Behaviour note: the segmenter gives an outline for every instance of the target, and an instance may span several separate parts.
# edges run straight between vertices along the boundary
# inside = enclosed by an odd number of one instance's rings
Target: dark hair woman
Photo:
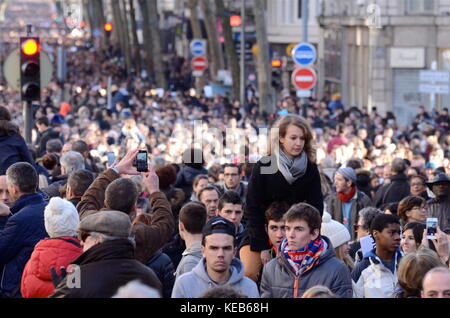
[[[323,214],[323,200],[320,175],[316,162],[316,152],[313,141],[312,130],[305,119],[296,115],[288,115],[280,118],[274,125],[271,134],[271,147],[270,156],[261,158],[254,166],[248,188],[247,198],[246,215],[249,232],[249,245],[241,247],[240,257],[243,262],[246,276],[257,281],[259,276],[261,267],[270,259],[269,253],[270,249],[269,240],[264,227],[265,221],[264,212],[273,201],[283,201],[291,205],[301,202],[310,204]]]
[[[27,162],[34,166],[34,162],[32,157],[23,138],[20,134],[19,129],[11,120],[11,115],[6,107],[0,106],[0,154],[1,152],[0,161],[0,175],[4,175],[9,166],[18,162]]]

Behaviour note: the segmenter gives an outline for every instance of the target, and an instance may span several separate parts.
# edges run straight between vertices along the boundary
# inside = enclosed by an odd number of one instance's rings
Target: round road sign
[[[205,57],[201,56],[200,56],[192,59],[191,66],[192,64],[192,69],[195,71],[203,71],[207,69],[208,67],[208,61]]]
[[[292,57],[295,63],[300,66],[308,66],[316,62],[317,57],[317,53],[316,49],[312,44],[308,43],[301,43],[295,47],[292,52]]]
[[[311,68],[297,68],[292,74],[292,82],[295,87],[300,90],[308,90],[312,89],[315,85],[317,81],[317,76],[315,71]]]

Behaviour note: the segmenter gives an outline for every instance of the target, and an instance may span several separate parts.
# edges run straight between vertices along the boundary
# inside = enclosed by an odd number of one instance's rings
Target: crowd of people
[[[228,97],[196,95],[188,62],[174,55],[167,63],[169,91],[158,89],[150,76],[125,71],[123,59],[112,49],[74,45],[68,55],[68,77],[65,83],[53,83],[43,91],[42,104],[32,108],[35,121],[31,144],[23,140],[23,115],[19,95],[5,86],[0,86],[0,292],[2,297],[162,297],[166,298],[219,297],[277,298],[346,297],[450,297],[449,243],[450,227],[450,117],[447,109],[430,116],[423,107],[409,126],[398,125],[392,112],[381,117],[376,108],[345,107],[336,95],[302,101],[292,96],[279,97],[274,114],[261,113],[254,87],[248,86],[245,106]],[[135,162],[140,149],[148,152],[148,171],[138,171]],[[438,218],[436,239],[427,239],[427,217]]]

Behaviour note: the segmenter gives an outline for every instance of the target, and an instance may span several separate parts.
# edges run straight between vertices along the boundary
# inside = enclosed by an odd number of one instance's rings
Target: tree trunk
[[[141,69],[141,65],[140,46],[137,34],[137,27],[135,11],[134,4],[134,0],[129,0],[130,12],[131,27],[133,42],[132,49],[133,47],[133,58],[136,70],[136,74],[140,75]]]
[[[263,0],[254,0],[254,6],[255,24],[256,30],[257,42],[259,49],[259,53],[257,57],[258,88],[259,94],[259,107],[261,115],[264,113],[269,114],[274,113],[275,107],[273,97],[273,89],[271,86],[271,69],[267,31],[266,26],[266,14],[264,5],[265,1]],[[244,53],[245,48],[242,49]]]
[[[97,24],[96,27],[100,32],[101,36],[101,42],[104,47],[107,43],[106,33],[104,29],[104,26],[106,22],[105,14],[104,13],[103,0],[92,0],[94,13],[94,17],[96,17]]]
[[[233,39],[232,29],[230,23],[230,12],[226,8],[224,4],[223,0],[216,0],[216,7],[217,13],[221,19],[225,41],[225,49],[227,57],[227,68],[231,71],[233,82],[233,97],[238,99],[240,95],[240,67],[238,57]],[[240,50],[245,54],[245,51]]]
[[[200,24],[198,16],[198,0],[189,0],[188,7],[189,5],[190,13],[190,22],[194,40],[195,39],[201,39],[203,38]],[[205,81],[204,76],[199,76],[201,77],[196,77],[195,82],[195,84],[197,95],[201,95],[203,91],[203,87],[205,86]],[[207,46],[209,46],[208,43]]]
[[[120,11],[120,5],[119,0],[110,0],[111,10],[112,8],[113,20],[113,41],[116,46],[118,44],[121,50],[121,54],[125,55],[125,48],[123,30],[123,22],[121,18]]]
[[[121,8],[120,13],[122,17],[121,18],[124,23],[123,25],[125,50],[124,54],[126,65],[127,70],[128,72],[133,70],[133,63],[131,53],[130,33],[128,19],[128,13],[127,2],[126,0],[122,0],[121,3]]]
[[[148,4],[147,0],[138,0],[138,1],[142,15],[143,22],[142,26],[143,32],[143,43],[145,54],[145,69],[147,73],[149,80],[153,70],[152,46],[152,35],[150,31],[150,20],[149,13]]]
[[[211,0],[200,0],[202,9],[204,14],[204,19],[207,32],[210,56],[210,71],[212,80],[215,81],[218,75],[218,71],[224,69],[224,61],[223,54],[219,40],[216,23],[215,14],[211,5]]]
[[[167,89],[168,87],[165,75],[165,65],[164,65],[160,34],[158,13],[157,8],[157,0],[150,0],[149,3],[150,31],[152,35],[153,43],[152,49],[153,53],[154,61],[154,69],[156,77],[156,82],[159,88]]]

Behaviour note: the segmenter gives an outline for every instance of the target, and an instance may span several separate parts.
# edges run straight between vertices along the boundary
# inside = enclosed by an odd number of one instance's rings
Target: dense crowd
[[[188,60],[174,56],[166,57],[169,91],[159,90],[150,74],[125,71],[123,58],[110,47],[104,48],[87,43],[82,46],[69,43],[68,76],[64,83],[52,83],[44,90],[41,105],[32,106],[35,122],[31,144],[23,141],[23,112],[18,94],[0,82],[0,290],[2,297],[258,297],[277,298],[322,297],[450,297],[449,247],[450,223],[450,116],[446,108],[436,114],[428,114],[422,106],[414,121],[407,126],[398,125],[392,112],[382,116],[376,110],[342,105],[338,94],[324,96],[321,100],[298,100],[294,94],[278,97],[276,113],[260,113],[257,93],[253,85],[247,86],[245,106],[229,97],[198,95],[195,91]],[[137,171],[135,160],[140,149],[148,151],[149,171]],[[427,239],[427,220],[430,216],[437,219],[435,239]]]

